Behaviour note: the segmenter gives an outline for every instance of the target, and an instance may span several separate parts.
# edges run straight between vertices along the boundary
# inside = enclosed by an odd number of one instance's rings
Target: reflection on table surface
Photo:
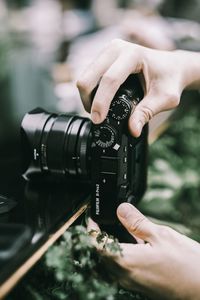
[[[3,148],[1,148],[0,163],[0,253],[0,283],[4,282],[10,275],[48,239],[50,235],[60,228],[75,212],[80,205],[85,201],[89,194],[89,186],[76,182],[72,183],[62,182],[45,182],[42,180],[36,183],[27,182],[22,178],[20,168],[20,154],[19,148],[15,145],[6,149],[13,149],[3,153]],[[14,147],[16,151],[13,151]]]

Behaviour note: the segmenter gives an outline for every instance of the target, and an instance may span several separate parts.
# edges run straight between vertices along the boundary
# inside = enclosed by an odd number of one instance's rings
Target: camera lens
[[[86,118],[64,114],[58,115],[49,113],[41,109],[36,109],[25,115],[21,125],[22,137],[22,147],[24,154],[23,160],[25,163],[23,169],[25,177],[29,178],[31,176],[37,173],[48,173],[62,175],[74,175],[79,176],[82,178],[88,178],[90,167],[90,155],[89,151],[91,143],[91,122]]]

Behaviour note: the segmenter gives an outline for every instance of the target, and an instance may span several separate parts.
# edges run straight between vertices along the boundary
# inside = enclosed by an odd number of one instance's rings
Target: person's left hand
[[[122,255],[115,256],[111,257],[118,267],[109,268],[109,271],[113,272],[118,279],[121,285],[129,289],[139,291],[143,291],[144,293],[159,299],[180,299],[195,300],[200,299],[200,245],[193,240],[179,233],[168,227],[153,223],[149,220],[133,206],[127,203],[123,203],[118,207],[117,214],[120,221],[130,234],[146,242],[145,243],[135,244],[131,244],[121,243]],[[89,224],[90,229],[98,230],[98,225],[91,220]],[[106,257],[112,254],[105,253]]]

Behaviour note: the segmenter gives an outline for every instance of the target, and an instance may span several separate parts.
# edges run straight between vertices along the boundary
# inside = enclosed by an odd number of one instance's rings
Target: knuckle
[[[171,102],[171,106],[176,107],[179,105],[180,99],[177,95],[173,95],[170,99],[171,99],[170,102]]]
[[[109,87],[113,87],[117,85],[117,78],[116,78],[112,75],[108,73],[105,73],[102,78],[102,83],[109,86]]]
[[[102,110],[104,106],[101,100],[97,99],[96,98],[93,102],[92,109],[94,111],[101,111]]]
[[[112,46],[117,47],[123,45],[124,41],[122,39],[116,38],[114,39],[110,42],[111,47]]]
[[[164,238],[165,239],[166,239],[172,235],[172,229],[169,227],[164,225],[160,225],[157,227],[159,236]]]
[[[89,88],[89,86],[87,80],[83,78],[82,78],[78,80],[76,84],[79,90],[80,91],[84,93],[84,94],[88,94],[90,93]]]
[[[143,223],[145,222],[146,218],[144,217],[142,218],[137,219],[135,222],[130,222],[129,227],[130,232],[139,233],[141,231]]]
[[[180,101],[180,98],[178,94],[174,93],[168,93],[165,98],[166,98],[166,100],[168,104],[170,107],[170,108],[174,108],[178,106]]]
[[[141,106],[140,110],[141,110],[144,120],[145,123],[152,119],[152,118],[154,114],[153,110],[148,106],[144,105],[142,106]]]

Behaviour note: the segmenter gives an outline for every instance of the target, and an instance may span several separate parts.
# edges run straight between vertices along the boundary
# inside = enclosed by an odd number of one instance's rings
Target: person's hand
[[[122,251],[122,256],[112,258],[119,268],[113,265],[113,270],[117,270],[115,275],[119,280],[120,284],[125,287],[132,290],[140,291],[157,299],[168,299],[195,300],[200,299],[200,244],[166,226],[154,224],[149,220],[133,206],[127,203],[122,203],[117,210],[117,214],[120,221],[130,234],[145,242],[138,244],[128,244],[124,243],[120,244]],[[90,222],[90,228],[94,225],[96,230],[99,228]]]
[[[140,135],[142,128],[153,116],[162,111],[171,109],[175,107],[179,104],[181,94],[184,88],[197,79],[200,81],[200,55],[183,51],[165,51],[149,49],[141,46],[117,39],[112,41],[107,47],[91,65],[87,69],[78,80],[77,85],[85,108],[89,113],[91,109],[91,118],[94,123],[100,123],[106,118],[110,104],[117,90],[130,74],[135,73],[140,73],[143,80],[144,91],[145,95],[142,101],[136,107],[129,119],[129,128],[131,133],[137,137]],[[98,84],[98,87],[91,107],[91,93]]]

